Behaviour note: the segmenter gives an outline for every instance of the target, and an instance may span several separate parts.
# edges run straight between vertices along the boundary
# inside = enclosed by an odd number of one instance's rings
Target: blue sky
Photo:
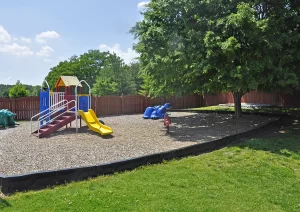
[[[49,1],[33,0],[12,0],[8,1],[2,1],[0,5],[0,84],[14,84],[18,80],[25,84],[40,85],[52,66],[58,65],[59,61],[67,59],[74,55],[79,55],[91,49],[109,50],[116,53],[128,63],[138,55],[131,49],[134,42],[133,37],[128,31],[138,21],[142,19],[140,12],[148,1],[134,0],[87,0],[83,1],[75,0],[53,0]]]

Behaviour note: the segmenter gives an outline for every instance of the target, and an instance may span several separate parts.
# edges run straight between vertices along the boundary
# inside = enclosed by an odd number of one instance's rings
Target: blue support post
[[[39,115],[41,116],[45,116],[43,115],[49,114],[50,110],[49,112],[50,102],[50,90],[48,87],[44,92],[41,88],[40,95],[40,112],[44,111],[46,111],[41,114]],[[49,123],[50,119],[50,116],[49,116],[47,117],[46,118],[46,122],[45,124]],[[41,127],[44,124],[42,120],[40,123]]]

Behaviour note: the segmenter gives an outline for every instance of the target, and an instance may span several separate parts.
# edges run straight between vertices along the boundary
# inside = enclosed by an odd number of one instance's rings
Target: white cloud
[[[31,38],[21,37],[20,39],[24,42],[29,43],[31,43]]]
[[[36,35],[36,41],[39,43],[44,43],[49,39],[55,39],[60,37],[60,36],[57,32],[53,31],[46,31],[48,32],[43,32],[39,34]]]
[[[140,9],[146,7],[149,3],[149,1],[145,2],[142,2],[138,3],[137,7]]]
[[[10,76],[6,78],[7,81],[11,81],[13,78]]]
[[[51,47],[47,46],[43,46],[40,51],[35,54],[38,56],[45,57],[49,57],[52,52],[54,52],[54,51]]]
[[[0,44],[1,42],[3,43],[7,43],[11,41],[11,37],[9,33],[5,30],[3,26],[0,25]]]
[[[34,54],[34,52],[33,52],[26,46],[21,46],[15,43],[11,45],[6,44],[2,45],[0,45],[0,53],[7,53],[17,56],[29,56]]]
[[[128,64],[135,58],[139,56],[135,51],[130,48],[127,49],[127,51],[123,52],[121,49],[119,44],[115,44],[113,47],[111,47],[105,44],[101,44],[99,47],[100,51],[107,51],[111,53],[115,53],[118,56],[123,59],[126,64]]]

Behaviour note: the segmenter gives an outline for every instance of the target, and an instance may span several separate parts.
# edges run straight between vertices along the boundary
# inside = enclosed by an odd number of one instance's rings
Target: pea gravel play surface
[[[0,129],[0,173],[6,176],[61,169],[76,167],[89,166],[132,158],[172,150],[183,147],[193,145],[199,142],[206,142],[218,139],[230,135],[243,132],[262,125],[277,118],[249,115],[245,115],[239,120],[232,119],[232,115],[226,114],[212,114],[181,112],[171,112],[172,123],[169,134],[166,133],[166,129],[163,124],[163,120],[146,120],[142,118],[142,114],[136,115],[127,115],[106,117],[100,118],[115,131],[111,136],[103,137],[89,130],[83,122],[83,126],[77,134],[75,128],[75,123],[72,123],[72,127],[67,129],[63,128],[47,138],[39,139],[30,135],[30,126],[29,122],[22,122],[21,125],[14,128]]]

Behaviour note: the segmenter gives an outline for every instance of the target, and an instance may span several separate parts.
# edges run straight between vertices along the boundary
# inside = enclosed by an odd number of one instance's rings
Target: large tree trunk
[[[243,95],[243,93],[239,92],[231,92],[233,93],[234,101],[235,115],[235,119],[239,119],[240,118],[242,114],[241,105],[241,98]]]

